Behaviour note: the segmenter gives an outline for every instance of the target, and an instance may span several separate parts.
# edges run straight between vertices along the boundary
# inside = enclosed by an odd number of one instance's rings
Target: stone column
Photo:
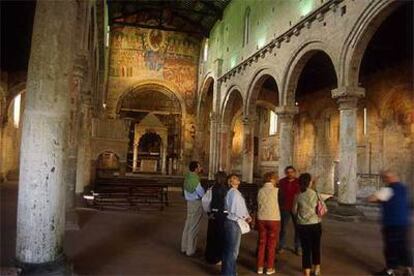
[[[161,171],[163,175],[166,175],[167,173],[166,163],[167,157],[167,143],[164,143],[162,148],[161,159],[162,157],[161,162]],[[167,135],[166,136],[167,138]]]
[[[360,87],[341,87],[332,91],[332,97],[337,100],[339,106],[340,116],[339,161],[338,173],[339,177],[338,198],[338,203],[346,205],[355,205],[358,186],[357,179],[357,107],[358,99],[365,96],[365,90]]]
[[[80,117],[80,121],[78,141],[78,151],[76,183],[76,193],[82,193],[85,187],[91,184],[91,131],[92,109],[92,100],[90,90],[85,89],[81,91]]]
[[[65,226],[65,191],[64,172],[65,149],[68,133],[68,126],[70,102],[70,76],[73,69],[73,50],[71,46],[74,38],[74,27],[76,23],[77,1],[37,1],[33,30],[27,81],[26,106],[23,118],[17,217],[16,258],[20,263],[35,266],[58,261],[63,254],[63,241]]]
[[[76,204],[76,189],[78,152],[79,132],[80,111],[81,107],[80,101],[81,95],[81,88],[86,74],[87,66],[87,59],[85,54],[77,54],[74,62],[73,77],[72,76],[73,85],[71,92],[71,106],[69,128],[69,140],[67,144],[67,155],[65,168],[66,168],[65,176],[66,188],[66,230],[79,230],[77,215],[75,210]]]
[[[136,141],[134,142],[133,147],[133,167],[132,172],[137,172],[138,170],[137,166],[138,162],[138,141]],[[135,140],[135,138],[133,139]]]
[[[209,161],[209,171],[208,178],[209,180],[213,180],[216,172],[216,166],[217,146],[217,133],[216,129],[217,125],[217,117],[216,115],[213,111],[210,115],[210,136]]]
[[[254,157],[254,128],[256,121],[255,119],[245,117],[243,120],[243,137],[242,156],[243,160],[242,161],[242,181],[249,183],[253,183],[253,179]]]
[[[218,136],[220,139],[218,148],[220,149],[219,152],[218,156],[219,164],[219,170],[221,171],[225,171],[228,173],[230,172],[228,171],[227,156],[232,153],[228,151],[228,143],[230,138],[229,127],[225,124],[221,124],[220,127],[219,131]]]
[[[293,123],[294,117],[298,112],[298,106],[278,106],[275,111],[278,117],[279,129],[279,152],[278,173],[280,178],[284,176],[284,170],[288,165],[293,165],[294,147],[294,134]]]

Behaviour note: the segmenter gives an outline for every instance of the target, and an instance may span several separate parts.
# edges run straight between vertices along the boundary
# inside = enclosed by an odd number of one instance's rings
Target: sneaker
[[[266,275],[271,275],[276,273],[275,269],[273,268],[269,269],[266,270]]]
[[[277,250],[277,254],[281,254],[285,252],[286,251],[282,248],[280,248]]]
[[[262,268],[258,268],[257,270],[257,274],[263,274],[264,269]]]
[[[215,265],[220,266],[222,265],[222,261],[220,261],[215,264]]]
[[[295,254],[298,256],[302,256],[302,250],[298,248],[299,249],[295,249]]]
[[[385,269],[381,271],[374,274],[374,275],[379,276],[395,276],[395,274],[393,270],[391,269]]]

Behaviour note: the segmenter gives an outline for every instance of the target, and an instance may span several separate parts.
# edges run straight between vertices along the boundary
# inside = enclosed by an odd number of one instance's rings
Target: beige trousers
[[[195,201],[187,201],[187,216],[182,236],[181,245],[181,251],[189,256],[193,255],[196,251],[198,233],[203,211],[202,208],[201,200],[197,200]]]

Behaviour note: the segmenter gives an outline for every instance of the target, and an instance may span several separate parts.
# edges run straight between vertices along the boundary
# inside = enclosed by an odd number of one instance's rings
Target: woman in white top
[[[230,174],[228,180],[230,188],[225,198],[225,209],[228,213],[226,220],[225,218],[224,227],[225,241],[223,253],[222,270],[222,275],[237,275],[236,265],[241,239],[241,230],[236,220],[242,219],[249,223],[251,222],[251,218],[247,209],[245,201],[238,188],[240,184],[240,180],[238,176],[234,174]]]
[[[262,275],[265,264],[265,255],[266,257],[266,274],[270,275],[275,273],[274,263],[275,261],[275,250],[277,246],[280,228],[280,213],[278,201],[278,189],[276,185],[278,177],[274,172],[269,172],[264,175],[264,184],[258,193],[257,200],[258,204],[257,221],[259,236],[257,258],[257,273]]]

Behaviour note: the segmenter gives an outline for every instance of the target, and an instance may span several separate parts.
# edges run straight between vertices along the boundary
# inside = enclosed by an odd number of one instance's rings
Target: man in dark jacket
[[[375,275],[395,275],[394,270],[400,266],[406,267],[406,275],[413,275],[412,267],[412,260],[409,233],[410,219],[409,196],[406,186],[399,180],[395,172],[394,172],[388,170],[381,173],[384,182],[388,185],[369,197],[367,201],[374,202],[379,202],[382,206],[382,222],[383,228],[382,230],[384,242],[384,250],[386,262],[386,268]]]
[[[278,252],[282,253],[284,249],[286,240],[286,236],[287,226],[291,218],[294,226],[294,242],[295,252],[297,255],[301,255],[301,249],[299,237],[297,233],[297,227],[295,217],[292,211],[294,199],[299,192],[300,191],[298,178],[296,176],[296,170],[293,166],[289,166],[285,168],[285,173],[286,177],[280,179],[278,184],[279,190],[279,205],[281,216],[281,228],[279,242],[279,247]]]

